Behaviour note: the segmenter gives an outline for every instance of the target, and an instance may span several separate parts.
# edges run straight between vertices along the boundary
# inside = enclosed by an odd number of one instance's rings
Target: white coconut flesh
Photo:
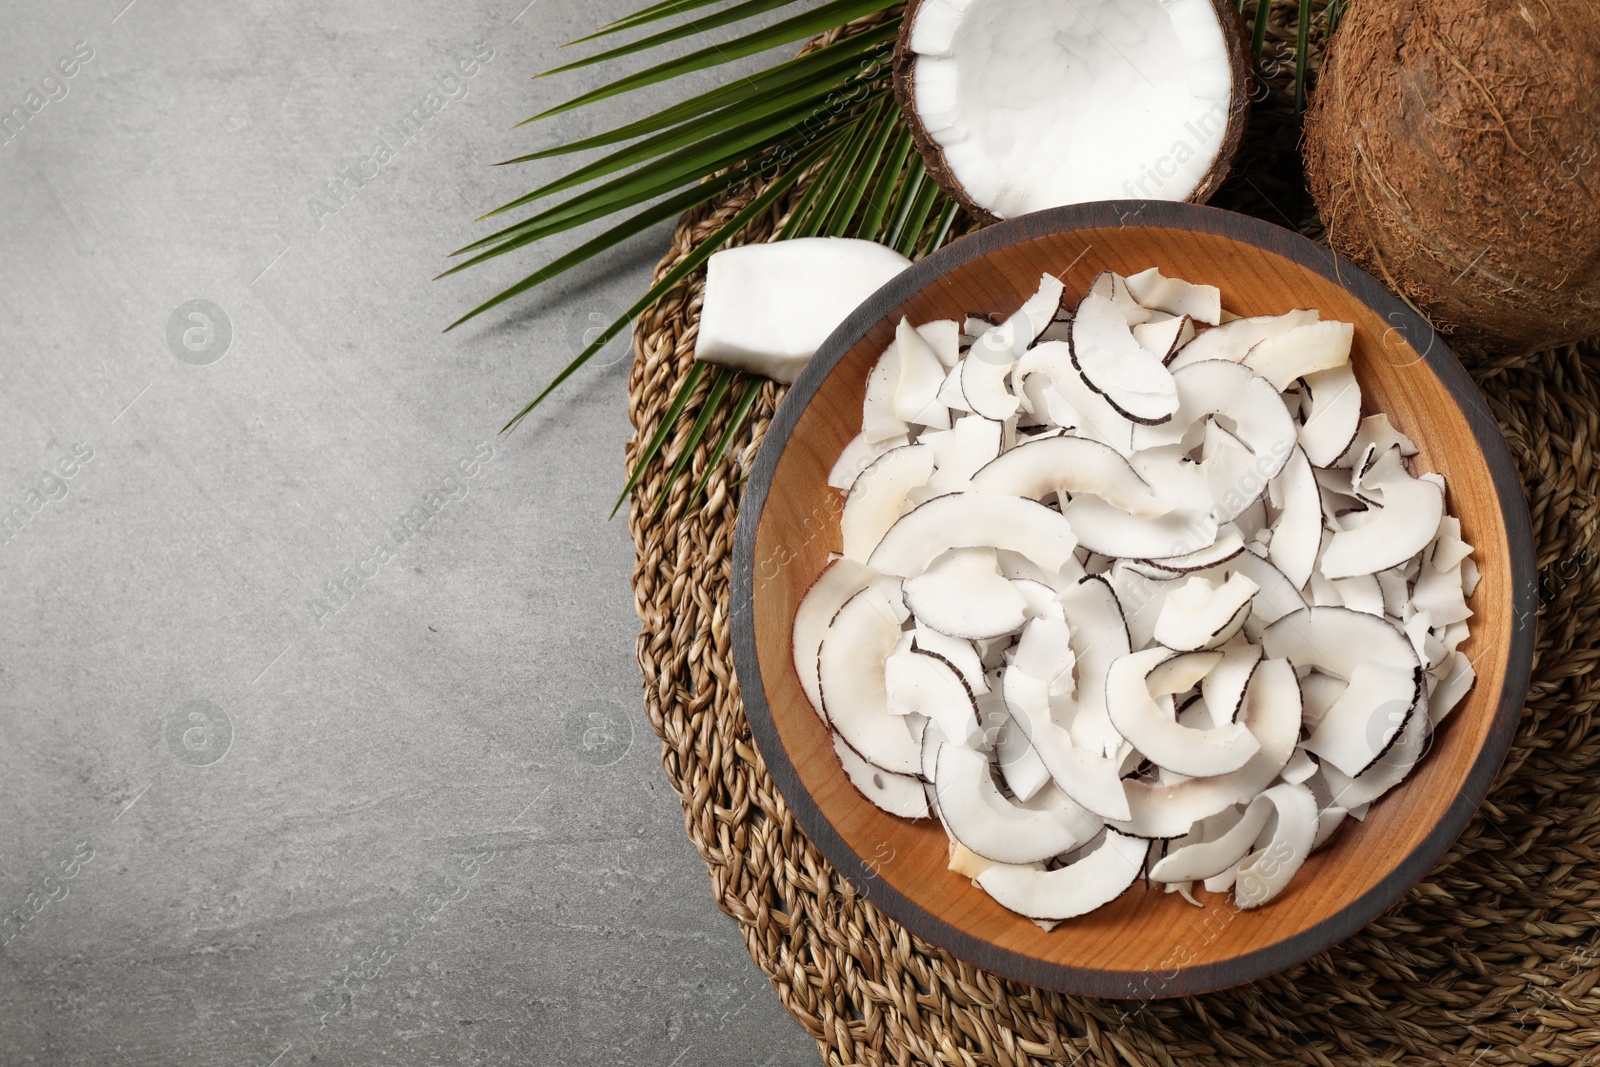
[[[1416,447],[1380,413],[1362,414],[1349,329],[1306,308],[1252,319],[1232,317],[1209,288],[1147,270],[1129,279],[1103,272],[1067,317],[1060,285],[1047,275],[1029,302],[990,317],[901,324],[868,381],[861,434],[846,447],[829,480],[844,493],[840,550],[798,606],[793,647],[801,688],[833,734],[847,777],[869,801],[908,819],[937,814],[979,887],[1045,925],[1111,900],[1135,878],[1149,841],[1169,842],[1152,875],[1177,892],[1233,892],[1240,907],[1258,907],[1281,895],[1307,856],[1404,779],[1475,679],[1465,653],[1477,571],[1440,477],[1411,470]],[[1116,360],[1073,362],[1079,340],[1116,352]],[[1184,361],[1185,352],[1224,332],[1205,359]]]
[[[989,761],[979,752],[948,742],[942,745],[935,760],[934,780],[940,814],[952,837],[976,854],[999,863],[1022,864],[1041,862],[1080,847],[1099,830],[1099,821],[1073,803],[1058,810],[1037,810],[1022,807],[1005,798],[994,782]]]
[[[856,753],[838,734],[833,734],[834,750],[852,784],[870,801],[882,810],[904,818],[915,819],[928,818],[929,810],[926,793],[921,779],[915,776],[891,773],[875,766]]]
[[[1103,831],[1099,841],[1066,866],[1052,871],[1030,866],[994,865],[978,874],[976,883],[1002,906],[1035,920],[1064,920],[1086,914],[1118,898],[1138,877],[1148,851],[1148,842],[1109,830]]]
[[[1087,0],[1071,4],[1040,3],[1035,0],[928,0],[915,8],[908,43],[913,57],[914,110],[927,136],[938,146],[951,175],[973,202],[1000,219],[1063,204],[1126,198],[1184,200],[1200,185],[1221,151],[1235,88],[1225,34],[1210,0]]]
[[[875,291],[909,266],[911,261],[891,249],[867,240],[820,237],[745,245],[716,252],[709,258],[694,358],[762,375],[784,383],[792,383],[828,335]]]

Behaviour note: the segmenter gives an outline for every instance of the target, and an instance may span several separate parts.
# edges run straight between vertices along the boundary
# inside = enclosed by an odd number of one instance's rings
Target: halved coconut
[[[930,813],[923,781],[917,776],[891,773],[873,765],[858,754],[836,732],[833,736],[833,747],[849,780],[868,800],[881,809],[892,814],[911,819],[927,818]]]
[[[1100,823],[1076,804],[1057,810],[1035,810],[1019,806],[1006,799],[995,784],[985,755],[952,743],[944,743],[937,752],[933,779],[941,818],[952,837],[978,855],[999,863],[1024,864],[1041,862],[1081,846],[1097,832]]]
[[[900,774],[917,774],[921,761],[921,746],[915,741],[904,719],[888,712],[884,663],[901,638],[900,624],[883,594],[871,585],[850,598],[837,613],[822,640],[818,655],[820,698],[829,724],[858,754],[880,768]]]
[[[1071,863],[1055,870],[1013,865],[991,866],[977,876],[978,885],[1002,906],[1029,918],[1051,920],[1065,919],[1088,913],[1116,898],[1136,880],[1144,865],[1149,842],[1106,829],[1094,847],[1085,850]]]
[[[1084,438],[1057,435],[1025,442],[1001,454],[971,476],[972,489],[1042,500],[1054,492],[1093,494],[1122,511],[1147,518],[1159,517],[1173,510],[1171,504],[1158,498],[1121,455],[1105,444]]]
[[[1076,561],[1073,552],[1078,545],[1071,528],[1061,514],[1032,500],[979,493],[953,493],[927,501],[909,512],[890,528],[872,554],[869,564],[882,573],[911,578],[923,572],[939,555],[951,548],[988,547],[1016,551],[1047,571],[1058,571]]]
[[[1226,0],[1091,0],[1065,5],[1037,0],[912,0],[905,13],[894,61],[895,92],[929,172],[946,192],[981,220],[992,221],[1063,204],[1133,198],[1204,202],[1219,187],[1238,147],[1248,108],[1248,64],[1242,24]]]
[[[871,294],[911,264],[910,260],[891,249],[870,241],[830,237],[817,237],[745,245],[715,252],[709,259],[694,359],[721,364],[791,383],[829,334]]]
[[[1148,676],[1173,658],[1169,650],[1159,647],[1122,657],[1110,667],[1107,682],[1107,699],[1112,722],[1132,745],[1158,766],[1182,774],[1197,777],[1227,774],[1237,770],[1261,749],[1259,742],[1243,724],[1231,723],[1209,730],[1188,729],[1174,719],[1170,700],[1158,701],[1153,689],[1170,687]]]

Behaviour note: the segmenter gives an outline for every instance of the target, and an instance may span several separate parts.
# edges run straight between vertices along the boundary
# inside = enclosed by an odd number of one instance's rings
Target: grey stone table
[[[667,235],[658,228],[554,290],[444,336],[439,328],[564,245],[436,283],[446,253],[489,230],[473,218],[561,172],[560,161],[492,170],[487,164],[611,124],[668,98],[653,91],[512,133],[511,125],[615,72],[530,81],[563,41],[643,1],[507,0],[318,4],[305,0],[33,0],[0,10],[0,991],[0,1064],[117,1065],[487,1064],[802,1065],[816,1062],[815,1045],[783,1012],[710,895],[638,698],[627,528],[604,518],[621,486],[627,346],[619,342],[517,433],[497,436],[501,424],[638,292]],[[730,75],[721,70],[671,88],[681,94]]]

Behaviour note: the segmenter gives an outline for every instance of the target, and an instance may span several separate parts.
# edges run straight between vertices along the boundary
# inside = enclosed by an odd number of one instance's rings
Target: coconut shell
[[[1381,279],[1425,313],[1456,345],[1481,352],[1526,353],[1600,334],[1600,11],[1588,0],[1551,0],[1494,6],[1450,0],[1351,0],[1331,41],[1306,120],[1304,150],[1309,183],[1333,248]]]
[[[910,47],[910,35],[924,0],[908,0],[893,53],[892,80],[895,97],[926,169],[941,190],[977,220],[988,224],[1002,220],[972,199],[950,169],[940,145],[928,133],[915,108],[915,64],[917,57]],[[1243,21],[1230,0],[1211,0],[1227,47],[1231,72],[1232,99],[1222,142],[1213,163],[1194,190],[1185,199],[1190,203],[1206,203],[1228,176],[1248,122],[1250,103],[1250,50]]]

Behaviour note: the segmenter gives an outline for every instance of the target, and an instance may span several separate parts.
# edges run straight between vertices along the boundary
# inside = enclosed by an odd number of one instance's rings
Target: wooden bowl
[[[1178,203],[1102,202],[1032,214],[977,232],[916,264],[871,297],[835,331],[793,387],[772,421],[746,489],[736,534],[732,622],[738,677],[755,741],[801,826],[832,864],[880,909],[925,940],[996,974],[1061,991],[1110,997],[1161,998],[1226,988],[1284,969],[1348,937],[1391,905],[1444,855],[1483,798],[1513,738],[1530,673],[1535,617],[1535,570],[1528,509],[1505,442],[1473,381],[1424,321],[1360,269],[1291,232],[1236,213]],[[850,785],[792,667],[791,626],[798,602],[839,542],[842,495],[825,484],[830,466],[860,427],[865,378],[905,315],[915,324],[974,311],[1008,314],[1035,291],[1041,272],[1061,275],[1069,294],[1081,294],[1103,269],[1130,274],[1155,264],[1166,274],[1221,287],[1224,307],[1244,316],[1308,307],[1356,325],[1352,360],[1369,409],[1383,411],[1420,449],[1416,469],[1441,472],[1482,574],[1464,652],[1478,669],[1477,686],[1445,722],[1412,775],[1308,861],[1279,899],[1258,910],[1238,911],[1226,895],[1206,894],[1203,909],[1138,883],[1110,905],[1049,932],[999,906],[967,879],[947,870],[947,836],[935,820],[902,820],[878,810]]]

